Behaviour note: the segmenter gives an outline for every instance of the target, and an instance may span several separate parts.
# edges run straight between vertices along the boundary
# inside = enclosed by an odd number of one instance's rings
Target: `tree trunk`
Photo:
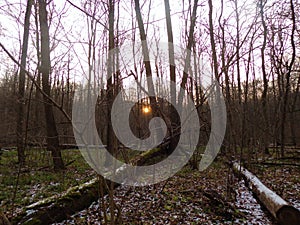
[[[34,119],[35,134],[39,135],[40,129],[39,127],[42,120],[40,115],[42,110],[41,111],[42,107],[37,103],[42,102],[42,95],[39,89],[36,86],[35,100]],[[38,4],[34,4],[35,15],[35,19],[36,37],[35,35],[36,43],[36,47],[37,61],[37,65],[39,69],[41,61],[40,42],[40,33],[38,32],[39,28],[39,13]],[[41,72],[38,68],[37,72],[36,85],[41,86]]]
[[[300,211],[296,208],[290,205],[284,200],[274,192],[265,186],[257,177],[237,163],[233,163],[233,168],[236,173],[242,175],[252,192],[253,192],[260,201],[268,210],[277,221],[282,225],[300,225]]]
[[[139,0],[135,0],[135,9],[138,25],[140,34],[140,38],[142,43],[142,49],[144,61],[146,72],[147,81],[148,91],[150,94],[151,95],[155,95],[154,84],[153,85],[152,73],[149,55],[149,51],[147,43],[146,34],[145,30],[141,13],[140,5],[139,4]],[[153,103],[153,106],[157,104],[156,103],[155,98],[150,98],[151,104],[152,105]]]
[[[114,18],[115,13],[114,2],[111,0],[109,2],[109,12],[108,16],[109,22],[109,50],[107,68],[108,77],[107,84],[107,93],[106,97],[107,103],[107,117],[105,118],[108,118],[107,125],[107,149],[110,154],[115,155],[115,151],[116,147],[115,148],[116,139],[113,130],[111,119],[111,109],[113,104],[114,98],[114,92],[113,75],[115,64],[114,56],[112,54],[114,47],[115,49],[114,36]],[[105,161],[105,166],[109,167],[111,162],[107,161]]]
[[[144,24],[143,22],[139,0],[134,0],[136,16],[137,20],[140,34],[140,39],[142,43],[143,62],[146,70],[147,86],[149,95],[150,103],[154,117],[159,116],[161,115],[158,104],[155,97],[155,91],[152,77],[152,73],[150,60],[149,51]],[[162,136],[163,132],[161,128],[160,127],[160,123],[156,121],[154,127],[158,128],[157,135],[157,137]]]
[[[51,96],[50,90],[51,90],[50,82],[51,64],[50,60],[49,33],[49,29],[47,19],[47,15],[46,4],[45,0],[39,0],[39,17],[41,37],[41,62],[40,71],[42,75],[42,88],[45,93],[49,96]],[[51,151],[52,153],[53,162],[54,166],[54,170],[60,170],[64,169],[64,165],[61,154],[61,150],[59,148],[59,139],[53,111],[53,105],[49,98],[43,95],[44,103],[45,117],[46,121],[47,141],[47,150]]]
[[[220,107],[221,105],[221,95],[222,95],[219,84],[220,79],[219,75],[217,54],[215,38],[214,30],[213,17],[213,5],[212,0],[208,0],[209,8],[209,30],[210,40],[212,55],[212,64],[213,68],[214,76],[212,80],[216,81],[215,87],[215,106]],[[222,112],[216,120],[216,124],[223,124],[223,126],[226,126],[226,120],[225,115],[220,115],[222,114]],[[218,150],[212,147],[210,152],[211,156],[216,157]],[[217,136],[221,136],[224,134],[220,133],[220,134],[215,133],[216,138]],[[221,111],[217,112],[220,113],[220,112]]]
[[[296,57],[296,49],[294,37],[296,29],[296,22],[295,11],[294,7],[293,0],[290,1],[291,10],[292,24],[293,24],[291,36],[290,35],[291,40],[292,52],[292,57],[289,65],[288,66],[286,76],[286,80],[285,91],[283,99],[283,110],[281,120],[281,157],[284,157],[285,137],[285,131],[286,133],[285,126],[287,114],[288,104],[288,100],[290,89],[290,80],[292,71]]]
[[[169,0],[164,0],[165,7],[166,21],[168,40],[169,63],[170,75],[170,84],[171,104],[175,106],[176,104],[176,85],[175,87],[176,81],[175,62],[174,51],[173,36],[172,23],[170,13],[170,7]],[[179,139],[174,136],[176,130],[180,125],[180,121],[179,121],[175,107],[171,106],[169,109],[170,124],[169,131],[170,131],[168,136],[173,137],[170,143],[170,146],[167,147],[167,152],[165,153],[170,154],[175,149],[178,143]]]
[[[184,64],[184,68],[183,75],[181,83],[181,89],[178,96],[178,103],[179,107],[182,105],[184,96],[183,90],[184,92],[186,89],[187,80],[188,76],[188,71],[190,67],[191,63],[191,54],[192,48],[194,41],[194,32],[196,20],[196,16],[198,5],[198,0],[195,0],[194,2],[192,14],[191,18],[191,22],[189,32],[187,47],[187,53]]]
[[[264,151],[265,153],[269,153],[268,148],[268,140],[269,124],[267,110],[267,101],[268,85],[268,81],[266,69],[265,60],[265,51],[267,43],[267,33],[268,31],[265,20],[264,4],[263,0],[260,0],[259,2],[261,21],[262,19],[263,31],[263,44],[261,50],[261,59],[262,67],[263,83],[262,102],[262,107],[265,126],[266,131],[265,129],[263,132],[263,143]]]
[[[24,120],[25,90],[25,74],[26,62],[28,46],[29,29],[30,23],[30,18],[33,1],[32,0],[28,0],[27,2],[27,6],[25,16],[24,29],[23,40],[22,51],[21,60],[21,64],[19,78],[18,102],[18,106],[17,127],[17,144],[18,158],[18,162],[22,164],[25,162],[25,156],[24,149],[25,151],[24,140],[24,135],[23,128]]]
[[[238,84],[238,94],[239,104],[241,104],[242,100],[242,95],[241,80],[241,76],[240,59],[240,47],[241,49],[240,42],[240,20],[238,4],[238,0],[234,0],[235,9],[236,23],[236,59],[237,78]]]
[[[296,89],[293,94],[294,96],[294,97],[291,104],[290,109],[290,126],[292,142],[294,146],[297,146],[298,142],[296,138],[295,123],[294,124],[295,113],[294,115],[296,108],[297,100],[299,95],[300,83],[300,77],[299,75],[298,80],[296,85]]]

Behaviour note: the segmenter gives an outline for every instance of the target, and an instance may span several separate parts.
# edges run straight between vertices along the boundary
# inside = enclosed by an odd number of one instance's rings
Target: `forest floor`
[[[22,208],[33,203],[43,199],[62,192],[73,186],[76,186],[88,181],[96,176],[96,174],[84,160],[82,156],[78,150],[63,150],[62,153],[66,166],[66,170],[58,173],[53,171],[52,164],[51,153],[42,149],[33,149],[26,151],[26,165],[20,169],[17,163],[17,154],[16,150],[9,149],[11,150],[4,150],[0,158],[0,208],[6,213],[8,217],[12,217],[16,213]]]
[[[260,163],[256,163],[248,166],[249,169],[269,188],[275,192],[285,200],[290,203],[297,208],[300,209],[300,156],[300,150],[287,150],[285,156],[286,157],[269,158]]]
[[[114,192],[114,201],[121,211],[122,219],[122,224],[253,224],[275,224],[265,209],[258,204],[256,200],[244,185],[244,182],[234,177],[225,160],[219,157],[208,169],[202,172],[191,168],[189,164],[174,176],[158,184],[142,187],[119,186]],[[88,181],[96,175],[85,162],[78,150],[64,150],[63,154],[68,170],[58,174],[51,171],[51,160],[48,151],[32,150],[29,155],[27,166],[19,170],[16,160],[16,150],[9,150],[2,154],[0,162],[0,206],[9,219],[16,212],[23,207],[46,197],[62,192],[72,186]],[[270,166],[255,164],[247,167],[254,173],[269,187],[295,206],[300,208],[300,196],[299,192],[300,186],[300,168],[296,166]],[[104,219],[103,206],[107,212],[107,219],[110,221],[108,196],[104,200],[104,205],[96,202],[86,209],[74,215],[68,220],[64,221],[58,224],[98,224]]]

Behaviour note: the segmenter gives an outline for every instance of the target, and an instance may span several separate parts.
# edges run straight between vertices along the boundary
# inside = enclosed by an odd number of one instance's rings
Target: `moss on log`
[[[87,207],[94,201],[98,199],[98,179],[93,179],[93,180],[78,186],[70,188],[65,192],[59,195],[57,195],[44,199],[26,207],[22,213],[11,222],[14,224],[24,224],[28,225],[39,224],[50,224],[54,222],[63,220],[64,219],[78,211]]]
[[[65,219],[79,211],[84,209],[88,207],[95,201],[99,200],[99,183],[97,177],[88,182],[78,186],[73,187],[69,189],[61,194],[52,196],[37,202],[24,208],[23,212],[13,219],[12,222],[14,224],[37,225],[45,225],[61,221]],[[160,154],[161,150],[159,149],[154,149],[145,152],[132,160],[131,159],[131,164],[136,165],[143,165],[150,159]],[[103,194],[107,194],[107,190],[104,189],[105,193]],[[107,181],[108,185],[110,185],[110,181]],[[115,187],[120,184],[114,184]]]
[[[133,160],[132,159],[132,164],[135,165],[140,166],[145,165],[147,161],[162,154],[162,153],[161,149],[157,148],[154,148],[154,149],[147,151],[144,152],[138,156]]]
[[[260,201],[281,225],[300,225],[300,211],[296,208],[288,204],[287,202],[274,192],[265,186],[257,177],[237,163],[233,163],[233,168],[236,174],[241,174],[250,189]]]

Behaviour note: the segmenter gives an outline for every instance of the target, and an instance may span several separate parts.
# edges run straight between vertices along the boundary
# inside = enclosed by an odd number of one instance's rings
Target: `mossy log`
[[[23,224],[27,225],[40,224],[49,224],[66,219],[70,215],[87,207],[94,201],[98,199],[98,192],[99,186],[98,179],[96,178],[88,182],[78,186],[73,187],[69,189],[65,192],[59,195],[52,196],[48,198],[44,199],[26,207],[23,212],[17,217],[13,219],[12,224]]]
[[[17,217],[13,218],[12,223],[14,224],[31,225],[45,225],[61,221],[65,219],[79,211],[84,209],[88,207],[95,201],[99,200],[99,183],[97,177],[88,182],[78,186],[73,187],[62,193],[58,195],[55,195],[37,202],[24,208],[23,212],[18,215]],[[159,149],[154,149],[145,152],[132,160],[131,159],[131,164],[138,165],[143,165],[150,159],[157,156],[160,151]],[[104,187],[104,194],[107,194],[107,191]],[[106,181],[109,187],[110,185],[110,181]],[[114,183],[115,188],[118,184]]]
[[[284,225],[300,225],[300,211],[296,208],[287,203],[287,202],[274,192],[268,188],[254,175],[246,169],[242,167],[239,163],[233,163],[233,168],[236,173],[242,175],[242,176],[250,189],[255,195],[259,200],[266,208],[278,222],[279,224]]]
[[[163,154],[162,150],[159,148],[154,148],[154,149],[147,151],[144,152],[138,156],[133,160],[132,159],[132,164],[137,166],[141,166],[146,164],[149,160],[162,154]]]

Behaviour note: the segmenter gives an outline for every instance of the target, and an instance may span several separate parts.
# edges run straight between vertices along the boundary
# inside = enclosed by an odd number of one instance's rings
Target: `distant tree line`
[[[284,156],[285,144],[299,145],[300,135],[300,107],[299,90],[300,86],[299,25],[300,4],[292,0],[276,1],[268,1],[258,0],[253,2],[231,0],[228,7],[223,0],[219,0],[219,6],[214,6],[212,0],[204,1],[181,1],[177,8],[167,0],[163,0],[164,12],[163,19],[157,19],[154,2],[136,0],[129,3],[122,3],[118,1],[67,1],[56,6],[54,1],[40,0],[29,0],[25,3],[11,4],[6,0],[0,12],[20,27],[15,41],[20,43],[17,49],[8,47],[1,42],[1,56],[4,63],[1,67],[0,90],[0,146],[17,146],[20,164],[26,163],[26,148],[30,145],[45,147],[52,152],[54,167],[57,171],[65,168],[60,149],[61,144],[75,144],[71,121],[72,105],[75,91],[97,84],[101,87],[96,108],[97,114],[96,123],[104,143],[112,154],[117,154],[119,144],[113,132],[110,117],[111,108],[116,95],[124,92],[131,78],[141,83],[151,93],[165,91],[171,94],[171,102],[184,103],[183,93],[173,88],[166,80],[179,84],[193,100],[201,122],[200,129],[199,146],[206,144],[210,131],[210,113],[207,101],[207,91],[204,82],[206,70],[203,65],[208,65],[213,76],[219,83],[226,102],[227,112],[227,130],[223,145],[223,154],[239,157],[253,158],[256,152],[269,153],[268,148],[271,143],[280,146],[280,155]],[[168,116],[169,149],[174,149],[178,140],[176,133],[180,128],[180,122],[175,109],[151,96],[147,101],[152,113],[143,112],[143,101],[137,102],[131,113],[131,125],[134,134],[140,138],[148,135],[148,123],[152,117]],[[156,43],[166,37],[169,43],[168,54],[169,66],[163,67],[164,57],[158,54],[152,62],[148,61],[150,45],[142,45],[142,57],[134,59],[131,66],[122,66],[122,59],[119,53],[110,54],[108,52],[129,42],[135,43],[141,41]],[[188,50],[181,57],[181,65],[175,65],[174,44]],[[66,23],[74,12],[82,22],[77,24]],[[9,32],[4,29],[0,30],[2,37],[9,37]],[[174,24],[177,15],[182,19],[181,24]],[[77,78],[84,77],[87,83],[83,85]],[[137,93],[141,88],[137,84],[132,90]],[[127,101],[135,100],[126,92]],[[242,155],[246,149],[248,156]]]

